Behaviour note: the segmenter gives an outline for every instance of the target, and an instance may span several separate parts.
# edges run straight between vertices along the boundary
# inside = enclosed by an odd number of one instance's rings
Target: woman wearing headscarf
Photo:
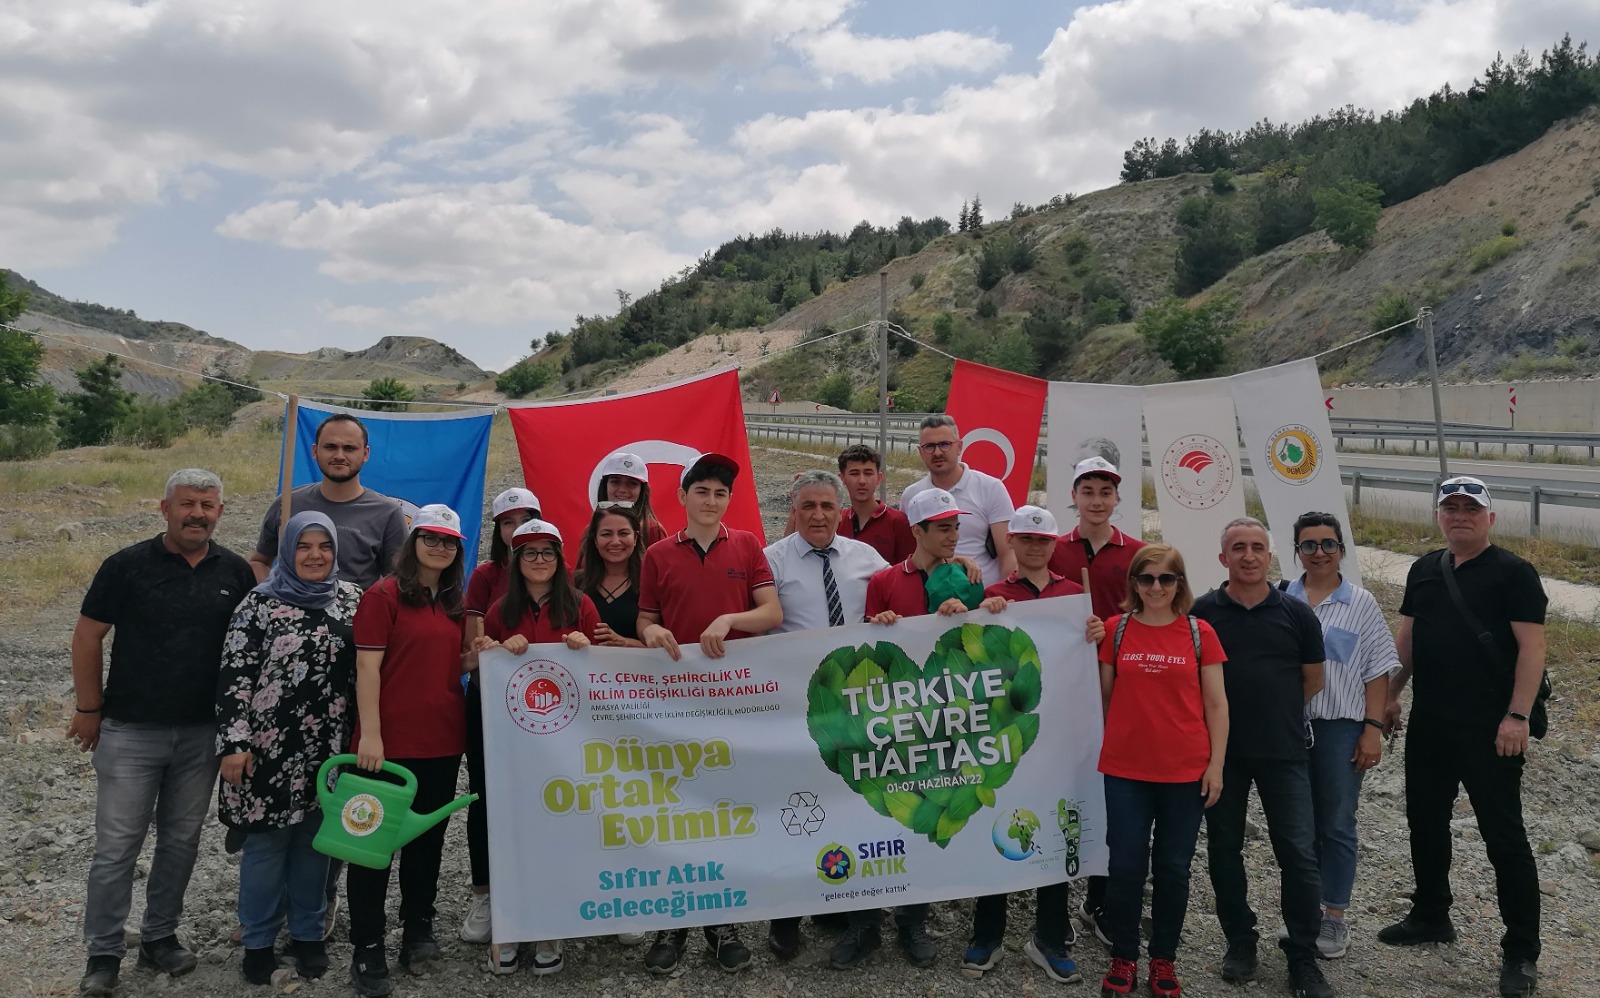
[[[241,863],[238,908],[245,954],[241,971],[249,984],[267,984],[278,965],[273,945],[286,918],[291,936],[290,951],[303,978],[321,977],[328,965],[323,939],[328,859],[311,847],[319,822],[315,774],[326,759],[345,750],[349,738],[355,652],[351,626],[362,591],[355,584],[337,579],[337,530],[325,514],[308,511],[291,516],[282,533],[279,557],[266,580],[247,595],[235,612],[224,645],[217,691],[218,753],[222,756],[218,814],[225,825],[245,834]]]

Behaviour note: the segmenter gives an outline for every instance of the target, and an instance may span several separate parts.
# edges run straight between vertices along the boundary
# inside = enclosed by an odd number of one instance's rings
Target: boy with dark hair
[[[863,444],[855,444],[844,449],[837,458],[839,474],[849,495],[850,509],[840,518],[839,535],[872,545],[890,565],[903,561],[915,551],[916,544],[906,515],[878,499],[877,495],[884,478],[884,464],[882,456],[875,450]]]

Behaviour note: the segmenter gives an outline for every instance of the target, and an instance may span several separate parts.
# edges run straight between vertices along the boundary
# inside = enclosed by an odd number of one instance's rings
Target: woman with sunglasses
[[[1373,595],[1343,578],[1340,567],[1345,550],[1340,521],[1331,513],[1307,512],[1295,521],[1295,551],[1304,572],[1284,586],[1286,593],[1311,605],[1323,628],[1325,653],[1325,685],[1306,706],[1314,741],[1309,755],[1317,857],[1320,869],[1323,915],[1317,943],[1318,954],[1327,959],[1341,958],[1348,952],[1350,935],[1344,916],[1351,900],[1357,860],[1357,810],[1364,773],[1381,761],[1384,712],[1391,674],[1400,668],[1393,637]]]
[[[595,632],[596,643],[616,647],[643,648],[644,644],[637,637],[638,589],[644,553],[639,520],[630,503],[599,502],[582,540],[576,587],[594,603],[601,621]]]
[[[1226,657],[1211,625],[1187,615],[1193,601],[1181,555],[1168,545],[1142,546],[1131,559],[1123,613],[1107,621],[1099,655],[1105,726],[1099,769],[1104,775],[1107,822],[1106,837],[1111,852],[1104,912],[1111,943],[1111,964],[1102,982],[1102,994],[1129,995],[1137,985],[1143,886],[1153,872],[1148,988],[1158,998],[1174,998],[1183,992],[1174,967],[1189,895],[1190,869],[1203,814],[1220,796],[1229,722],[1221,665]]]
[[[473,900],[459,930],[459,938],[468,943],[489,943],[492,931],[488,858],[488,832],[487,809],[482,800],[485,790],[482,700],[475,671],[470,678],[466,699],[466,757],[470,792],[479,795],[467,811],[467,838]],[[493,528],[490,534],[490,557],[475,568],[467,585],[465,603],[468,641],[473,641],[484,633],[484,617],[492,606],[504,596],[511,571],[511,538],[520,525],[540,517],[540,501],[530,490],[512,487],[495,497],[491,509]]]
[[[477,656],[467,647],[463,601],[465,555],[459,517],[445,505],[431,504],[419,509],[396,560],[394,574],[380,580],[364,593],[353,620],[356,661],[357,721],[354,742],[361,770],[378,771],[387,759],[411,771],[418,782],[413,807],[420,814],[440,809],[454,798],[461,757],[465,747],[465,708],[461,674],[477,667]],[[440,956],[432,925],[447,819],[412,840],[400,851],[400,965],[414,970]],[[363,996],[385,996],[393,990],[384,948],[386,899],[391,869],[374,870],[351,863],[347,876],[354,989]],[[398,778],[384,772],[379,778],[399,782]]]
[[[531,645],[562,642],[574,650],[590,646],[601,620],[592,601],[572,585],[564,557],[560,532],[553,524],[535,518],[517,528],[511,540],[515,570],[510,574],[505,595],[484,618],[485,635],[474,644],[479,651],[498,646],[515,655],[522,655]],[[537,942],[532,970],[535,975],[554,974],[563,968],[561,940]],[[519,964],[516,944],[503,944],[491,948],[489,970],[496,974],[514,974]]]
[[[601,464],[595,498],[595,502],[630,503],[644,530],[643,546],[646,547],[667,536],[667,531],[653,512],[647,464],[639,455],[624,451],[619,451],[607,456]]]

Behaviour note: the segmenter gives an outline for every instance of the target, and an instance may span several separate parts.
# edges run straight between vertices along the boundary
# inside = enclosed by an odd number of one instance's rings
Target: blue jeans
[[[286,915],[292,940],[315,941],[323,938],[329,858],[311,848],[320,822],[319,814],[285,828],[251,833],[246,838],[241,859],[238,906],[239,920],[243,928],[242,943],[247,950],[273,947]]]
[[[1310,752],[1311,789],[1315,820],[1315,843],[1321,881],[1321,903],[1324,908],[1345,909],[1350,905],[1357,860],[1357,811],[1363,776],[1351,760],[1366,726],[1362,721],[1343,719],[1333,720],[1315,719],[1310,722],[1316,740]]]
[[[146,905],[141,924],[142,940],[152,941],[176,934],[218,771],[215,724],[173,726],[133,724],[108,718],[102,722],[100,739],[92,758],[97,777],[94,856],[88,876],[83,926],[88,956],[123,956],[125,925],[131,908],[135,865],[154,818],[156,841],[146,885]]]
[[[1107,775],[1104,779],[1110,860],[1104,904],[1107,933],[1112,941],[1111,953],[1114,958],[1139,959],[1139,926],[1146,873],[1153,874],[1152,925],[1149,953],[1152,959],[1175,959],[1189,896],[1190,870],[1204,807],[1198,781],[1168,784],[1128,779]]]

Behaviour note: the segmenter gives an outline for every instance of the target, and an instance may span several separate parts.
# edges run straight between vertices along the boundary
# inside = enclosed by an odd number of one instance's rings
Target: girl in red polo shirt
[[[639,455],[619,450],[608,456],[600,466],[600,478],[596,488],[595,502],[629,503],[644,529],[643,545],[647,547],[667,536],[667,532],[653,511],[647,464]]]
[[[355,742],[360,767],[376,771],[386,759],[410,769],[418,781],[414,810],[429,813],[452,801],[466,736],[462,671],[476,667],[476,656],[466,650],[463,598],[464,558],[459,518],[448,506],[424,505],[413,519],[413,530],[398,555],[393,575],[380,580],[364,594],[354,617],[358,713]],[[436,958],[440,952],[431,927],[447,821],[442,821],[401,849],[400,875],[402,939],[398,957],[402,966],[413,967]],[[385,908],[390,869],[374,870],[353,864],[347,868],[351,940],[355,948],[351,977],[357,993],[366,996],[388,995],[392,989],[384,950]]]
[[[1099,769],[1104,775],[1110,865],[1105,900],[1105,919],[1111,940],[1111,963],[1102,983],[1103,994],[1130,994],[1137,983],[1143,884],[1154,868],[1149,987],[1157,998],[1174,998],[1182,993],[1174,964],[1188,899],[1190,868],[1204,808],[1214,804],[1220,792],[1229,721],[1221,666],[1226,657],[1211,626],[1186,614],[1193,602],[1180,553],[1167,545],[1147,545],[1133,555],[1123,613],[1107,621],[1099,656],[1106,723]]]
[[[564,557],[560,532],[553,524],[535,518],[517,528],[512,537],[513,568],[504,597],[484,617],[486,635],[475,644],[477,648],[501,647],[518,656],[532,645],[560,642],[575,650],[590,646],[601,620],[591,599],[573,587]],[[532,969],[536,975],[554,974],[563,968],[561,940],[537,942]],[[489,969],[495,974],[511,974],[518,968],[517,946],[513,943],[491,947]]]

